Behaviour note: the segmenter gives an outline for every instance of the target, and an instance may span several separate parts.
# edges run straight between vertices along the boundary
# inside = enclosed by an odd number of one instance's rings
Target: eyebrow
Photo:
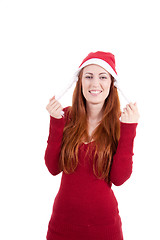
[[[84,74],[89,74],[93,75],[93,73],[88,72]]]
[[[107,74],[106,72],[103,72],[98,75],[104,74],[108,75]]]
[[[108,75],[107,74],[106,72],[103,72],[98,75],[104,74]],[[93,75],[93,73],[88,72],[84,74],[89,74]]]

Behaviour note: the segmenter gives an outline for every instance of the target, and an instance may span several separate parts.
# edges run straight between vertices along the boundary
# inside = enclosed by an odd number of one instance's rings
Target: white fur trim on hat
[[[80,70],[86,66],[93,64],[99,65],[100,66],[110,73],[115,79],[116,80],[118,80],[118,77],[116,73],[110,65],[105,61],[101,59],[97,58],[94,58],[90,59],[83,63],[77,71],[76,73],[77,77],[78,77]]]

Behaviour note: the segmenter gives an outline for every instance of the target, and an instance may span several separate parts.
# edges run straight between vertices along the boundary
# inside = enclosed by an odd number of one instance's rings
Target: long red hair
[[[111,166],[113,156],[116,151],[120,135],[120,123],[119,119],[120,115],[120,103],[118,94],[117,89],[114,85],[114,78],[111,76],[112,81],[111,82],[110,90],[109,94],[104,103],[103,109],[103,116],[101,121],[92,134],[91,139],[93,139],[95,144],[94,152],[93,157],[93,171],[97,178],[101,179],[105,179],[105,181],[109,182],[109,174]],[[80,145],[85,138],[87,142],[89,138],[88,133],[88,127],[86,105],[86,101],[83,95],[82,90],[82,74],[83,70],[81,70],[73,95],[72,102],[72,107],[68,107],[67,120],[63,133],[63,137],[59,164],[60,170],[68,174],[74,172],[78,164],[78,150]]]

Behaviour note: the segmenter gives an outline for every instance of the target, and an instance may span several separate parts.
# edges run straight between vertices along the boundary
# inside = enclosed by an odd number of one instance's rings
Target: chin
[[[88,100],[90,99],[86,100],[89,104],[94,104],[92,105],[101,104],[103,105],[105,101],[106,100]]]

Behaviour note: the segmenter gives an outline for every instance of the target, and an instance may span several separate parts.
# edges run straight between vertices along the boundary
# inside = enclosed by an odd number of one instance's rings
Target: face
[[[101,104],[103,105],[106,98],[108,97],[110,89],[111,83],[111,76],[106,70],[101,67],[97,65],[92,64],[87,66],[83,69],[82,80],[82,91],[87,103],[92,104]]]

